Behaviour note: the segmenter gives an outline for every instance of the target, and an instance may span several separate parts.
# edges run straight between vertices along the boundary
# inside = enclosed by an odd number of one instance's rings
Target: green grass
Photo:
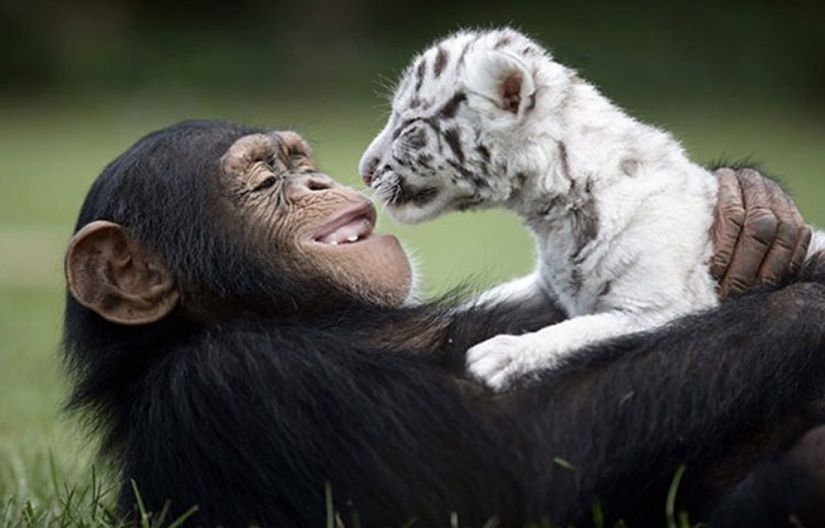
[[[0,101],[0,241],[0,528],[15,526],[108,526],[111,521],[99,509],[109,502],[110,494],[99,495],[106,478],[90,478],[94,447],[76,427],[60,415],[59,408],[64,391],[57,353],[63,303],[61,260],[79,205],[90,183],[103,166],[143,134],[186,117],[215,117],[297,129],[312,141],[322,167],[339,180],[360,187],[355,169],[361,152],[381,124],[382,116],[374,101],[245,101],[243,97],[209,100],[179,95],[171,99],[153,93],[129,98],[62,101]],[[821,205],[825,192],[825,120],[822,115],[788,105],[741,101],[709,101],[677,105],[638,100],[631,108],[639,116],[669,128],[682,139],[695,160],[708,161],[724,155],[732,159],[753,155],[785,180],[808,218],[825,226],[825,209]],[[529,271],[532,260],[531,240],[513,217],[499,211],[481,214],[454,215],[422,226],[400,227],[382,216],[380,228],[396,232],[418,258],[428,292],[440,292],[471,276],[482,286]],[[64,519],[67,512],[78,518]]]

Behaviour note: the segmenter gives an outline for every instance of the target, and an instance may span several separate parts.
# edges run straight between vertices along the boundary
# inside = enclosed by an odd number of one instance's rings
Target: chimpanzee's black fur
[[[68,297],[65,322],[65,356],[74,385],[70,408],[85,410],[104,438],[103,447],[120,474],[119,510],[133,515],[135,502],[129,482],[134,478],[149,510],[159,511],[168,500],[175,515],[197,504],[196,525],[323,526],[325,482],[331,487],[337,509],[347,525],[357,513],[362,526],[399,526],[415,516],[423,526],[445,526],[455,511],[462,526],[478,526],[495,515],[508,527],[547,517],[562,526],[569,522],[589,525],[592,501],[599,499],[608,521],[623,517],[630,526],[662,525],[666,491],[679,463],[689,468],[679,496],[694,520],[706,518],[755,461],[773,452],[776,438],[796,434],[816,421],[805,410],[821,396],[825,369],[825,285],[821,268],[810,267],[805,277],[779,291],[756,293],[646,335],[628,337],[578,355],[559,369],[507,395],[496,395],[460,376],[466,347],[500,332],[520,332],[544,326],[562,317],[553,307],[489,307],[461,313],[444,303],[400,310],[351,302],[275,320],[256,317],[257,309],[211,324],[197,324],[179,312],[152,326],[126,327],[108,323]],[[224,225],[230,223],[216,206],[217,158],[239,137],[253,130],[219,122],[186,122],[147,136],[108,166],[95,183],[81,211],[77,227],[100,218],[124,224],[135,237],[164,256],[181,284],[206,289],[232,305],[283,303],[318,295],[276,262],[266,266]],[[380,345],[400,329],[411,337],[436,336],[398,346]]]

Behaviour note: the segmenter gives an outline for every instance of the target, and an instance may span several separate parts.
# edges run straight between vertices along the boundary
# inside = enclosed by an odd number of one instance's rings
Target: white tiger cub
[[[393,217],[409,223],[430,219],[446,211],[503,206],[523,217],[537,243],[538,263],[533,274],[486,292],[484,300],[528,300],[534,296],[550,295],[566,310],[570,320],[522,336],[498,336],[468,350],[468,369],[496,389],[504,388],[516,377],[553,365],[573,351],[594,342],[624,334],[651,329],[690,312],[715,306],[718,302],[708,263],[713,250],[710,233],[717,193],[717,178],[689,160],[679,143],[667,133],[629,117],[572,70],[554,61],[547,51],[514,29],[455,33],[415,58],[404,74],[393,97],[391,118],[361,158],[360,172]]]

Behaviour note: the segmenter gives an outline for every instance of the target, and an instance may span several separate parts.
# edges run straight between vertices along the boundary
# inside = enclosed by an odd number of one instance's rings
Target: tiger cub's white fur
[[[404,222],[420,222],[448,211],[502,206],[522,216],[536,239],[538,259],[535,272],[485,293],[484,300],[528,300],[534,296],[552,296],[566,311],[571,319],[536,332],[519,336],[499,336],[473,347],[468,353],[468,368],[495,388],[503,388],[517,376],[552,366],[576,349],[600,340],[657,327],[679,316],[717,305],[716,285],[707,268],[712,251],[710,233],[718,182],[712,174],[689,160],[679,143],[670,134],[631,118],[570,69],[554,61],[547,51],[517,31],[506,29],[454,34],[417,56],[405,72],[394,95],[391,117],[361,158],[360,171],[393,216]]]

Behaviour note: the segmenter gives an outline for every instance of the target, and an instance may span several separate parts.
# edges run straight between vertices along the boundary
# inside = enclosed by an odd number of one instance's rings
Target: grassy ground
[[[304,102],[291,104],[266,101],[240,102],[243,98],[218,101],[179,96],[161,105],[157,96],[146,95],[124,99],[77,101],[0,102],[0,369],[0,527],[50,524],[93,527],[101,522],[97,491],[90,488],[93,446],[70,422],[60,416],[59,403],[64,392],[56,350],[60,332],[62,305],[61,257],[79,206],[89,184],[106,163],[144,133],[186,117],[219,117],[257,124],[274,124],[299,130],[313,142],[322,167],[338,179],[357,186],[356,165],[360,153],[381,123],[381,111],[371,102]],[[789,106],[738,101],[714,101],[677,105],[646,101],[629,105],[637,115],[671,129],[682,139],[696,160],[708,161],[724,156],[734,159],[753,155],[775,173],[783,175],[809,220],[825,225],[825,208],[819,206],[825,194],[825,157],[821,149],[825,139],[825,116]],[[471,276],[484,285],[528,271],[532,261],[531,242],[515,220],[504,213],[456,215],[422,226],[402,228],[383,218],[382,228],[398,233],[417,257],[429,292],[439,291]],[[86,491],[83,508],[63,508],[75,483]],[[84,517],[60,521],[64,511]]]

